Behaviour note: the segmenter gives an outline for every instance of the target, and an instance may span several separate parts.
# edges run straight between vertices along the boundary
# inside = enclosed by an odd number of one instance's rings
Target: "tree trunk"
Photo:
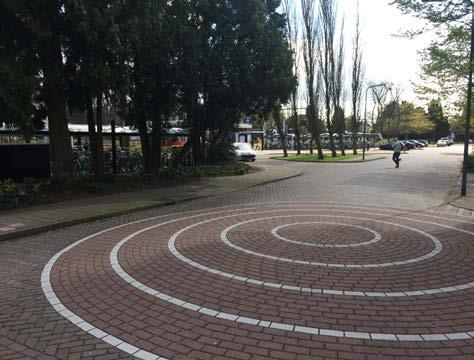
[[[284,157],[288,157],[288,154],[286,146],[285,135],[283,131],[282,125],[281,121],[280,110],[279,108],[275,108],[274,111],[274,117],[277,129],[278,135],[279,133],[280,140],[284,155]]]
[[[339,134],[339,145],[341,149],[341,155],[344,156],[345,156],[345,146],[343,138],[343,134],[341,131]]]
[[[185,157],[189,152],[192,146],[192,139],[188,139],[188,140],[185,144],[176,158],[174,164],[175,167],[177,167],[181,164]]]
[[[162,128],[160,119],[157,120],[159,121],[154,121],[153,124],[151,146],[151,150],[152,166],[153,170],[157,171],[160,169],[161,165],[161,134]]]
[[[99,90],[96,97],[97,104],[96,105],[96,111],[97,133],[97,163],[98,169],[96,177],[103,178],[105,174],[104,154],[103,143],[103,138],[102,134],[103,126],[103,95],[101,90]]]
[[[354,132],[352,132],[352,149],[353,155],[357,155],[358,154],[357,149],[357,134]]]
[[[148,173],[152,171],[151,156],[150,141],[146,122],[146,118],[145,111],[140,103],[140,107],[137,119],[138,127],[140,138],[142,153],[143,159],[144,171]]]
[[[357,133],[359,129],[356,115],[354,114],[352,118],[352,129],[351,127],[352,135],[352,149],[353,155],[357,155]],[[355,108],[354,105],[353,108]]]
[[[66,102],[63,81],[63,66],[61,49],[59,41],[59,34],[52,33],[52,38],[45,40],[40,51],[40,58],[44,79],[43,91],[48,113],[49,138],[50,148],[50,154],[52,166],[52,175],[54,180],[59,181],[73,176],[73,157],[72,152],[71,139],[68,128],[66,108]]]
[[[153,101],[154,105],[152,122],[151,147],[151,156],[152,166],[153,170],[158,171],[161,166],[161,141],[162,133],[161,135],[162,129],[162,110],[161,105],[157,96],[156,95]]]
[[[312,119],[313,125],[313,137],[318,153],[318,159],[323,160],[324,156],[321,143],[320,134],[321,129],[320,128],[320,121],[318,113],[314,105],[310,105],[310,115]]]
[[[326,101],[326,116],[327,128],[329,136],[330,149],[332,154],[332,157],[336,157],[337,155],[334,142],[334,138],[331,124],[330,111],[330,106],[328,101]]]
[[[97,137],[92,99],[92,95],[89,91],[86,96],[86,110],[88,127],[89,137],[89,143],[91,158],[91,167],[92,173],[95,178],[99,177],[99,169],[97,154],[98,154]]]
[[[204,162],[208,160],[208,153],[206,143],[207,142],[206,137],[206,131],[201,131],[200,137],[201,141],[200,148],[201,150],[200,157],[202,160]]]
[[[143,82],[141,76],[141,72],[142,70],[140,53],[138,52],[134,54],[134,67],[133,78],[135,90],[135,111],[137,119],[137,126],[140,138],[140,139],[144,170],[146,172],[151,172],[152,169],[150,140],[146,120],[147,120],[145,106],[145,97],[144,95],[145,91]]]
[[[194,165],[198,165],[201,161],[200,157],[201,151],[201,147],[200,132],[197,123],[194,123],[192,133],[192,149],[193,159]]]
[[[324,159],[324,155],[323,153],[321,141],[319,137],[319,136],[315,138],[316,147],[318,152],[318,159],[320,160]]]
[[[312,105],[309,105],[306,110],[306,115],[307,119],[308,129],[311,134],[310,138],[309,139],[309,151],[310,155],[313,155],[314,151],[315,132],[314,125],[314,121],[312,117],[311,106]]]
[[[192,102],[188,106],[187,113],[188,119],[188,123],[192,125],[192,143],[191,141],[193,161],[194,165],[198,165],[201,161],[201,157],[200,157],[202,149],[201,144],[201,134],[200,123],[197,112],[195,110],[196,108],[194,100],[198,96],[192,96],[190,101]]]
[[[301,155],[301,140],[299,126],[299,121],[297,109],[297,103],[296,94],[294,93],[293,92],[292,99],[293,116],[295,124],[295,135],[296,145],[297,155]]]

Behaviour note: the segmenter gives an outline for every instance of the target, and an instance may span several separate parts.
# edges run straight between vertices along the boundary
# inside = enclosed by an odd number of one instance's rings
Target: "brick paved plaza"
[[[402,167],[396,170],[389,159],[357,164],[287,164],[303,170],[302,176],[229,194],[77,226],[25,238],[0,243],[0,359],[269,359],[474,359],[474,215],[443,204],[443,199],[458,177],[460,148],[414,150],[403,157]]]

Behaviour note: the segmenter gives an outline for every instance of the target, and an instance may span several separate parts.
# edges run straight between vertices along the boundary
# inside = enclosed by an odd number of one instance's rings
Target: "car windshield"
[[[234,143],[234,147],[239,150],[250,150],[251,148],[250,144],[246,143]]]

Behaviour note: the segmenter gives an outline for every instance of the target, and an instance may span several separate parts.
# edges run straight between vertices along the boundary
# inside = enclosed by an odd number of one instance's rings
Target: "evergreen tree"
[[[433,130],[433,140],[435,141],[440,138],[449,135],[450,129],[449,123],[444,115],[442,106],[440,100],[433,100],[429,103],[428,110],[428,116],[434,127]]]

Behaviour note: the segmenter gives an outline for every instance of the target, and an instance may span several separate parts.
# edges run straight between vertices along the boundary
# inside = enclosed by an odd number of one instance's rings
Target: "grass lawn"
[[[347,154],[344,156],[338,154],[338,156],[334,158],[330,154],[326,154],[322,160],[318,159],[317,154],[303,154],[299,155],[290,155],[286,158],[282,156],[275,157],[275,159],[291,161],[314,162],[330,162],[350,160],[362,160],[362,154],[355,155],[351,154]],[[366,157],[368,156],[366,153]]]

